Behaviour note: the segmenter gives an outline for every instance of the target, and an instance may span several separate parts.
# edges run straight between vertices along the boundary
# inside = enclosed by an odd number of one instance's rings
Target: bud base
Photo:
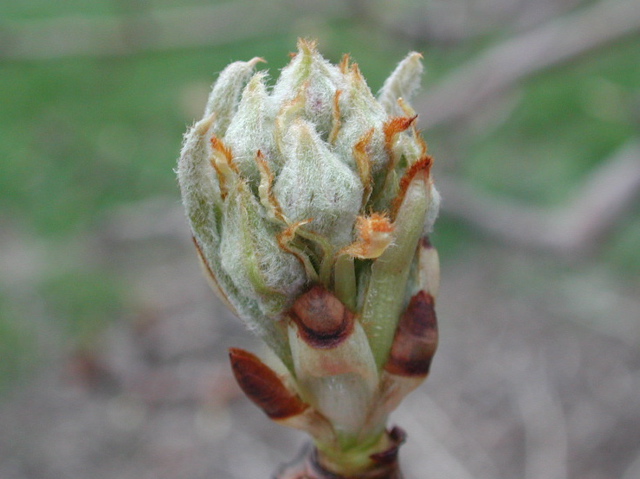
[[[396,427],[388,434],[392,444],[387,450],[372,456],[373,461],[372,466],[367,470],[357,474],[343,475],[329,471],[321,465],[321,459],[317,448],[311,443],[307,443],[293,461],[282,466],[272,479],[403,479],[398,460],[398,448],[404,442],[405,432]]]

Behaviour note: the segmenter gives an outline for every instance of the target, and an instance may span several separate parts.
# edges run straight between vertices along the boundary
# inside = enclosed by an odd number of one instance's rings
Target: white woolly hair
[[[403,111],[398,104],[398,99],[401,98],[408,102],[419,87],[423,71],[423,66],[421,61],[422,55],[416,52],[410,52],[398,65],[385,82],[378,95],[378,100],[383,107],[389,114],[394,116],[403,115]]]
[[[298,293],[306,280],[303,268],[295,256],[287,253],[280,248],[276,240],[276,234],[273,229],[260,213],[260,206],[249,191],[232,193],[236,198],[231,198],[225,203],[224,226],[221,241],[220,255],[222,268],[231,279],[241,293],[259,300],[260,306],[264,313],[272,316],[280,312],[284,304],[279,300],[283,297],[291,297]],[[260,293],[255,286],[255,280],[252,275],[259,275],[266,288],[273,294]]]
[[[314,218],[309,228],[325,236],[336,245],[343,246],[351,241],[351,234],[362,200],[362,186],[356,174],[343,163],[337,157],[320,138],[313,125],[306,121],[299,119],[289,129],[284,149],[285,163],[277,178],[274,191],[287,217],[294,222]]]

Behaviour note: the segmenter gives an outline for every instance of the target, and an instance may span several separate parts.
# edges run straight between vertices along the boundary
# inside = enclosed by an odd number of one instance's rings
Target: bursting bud
[[[267,362],[250,353],[233,348],[230,355],[234,373],[245,393],[274,420],[309,432],[314,437],[321,466],[339,475],[360,474],[396,452],[401,435],[385,431],[388,414],[426,376],[438,341],[434,306],[439,273],[437,253],[427,239],[437,215],[440,200],[431,178],[432,159],[416,125],[417,116],[408,102],[419,85],[422,69],[420,53],[410,53],[386,81],[377,97],[372,94],[357,66],[345,55],[337,66],[321,57],[314,42],[299,40],[298,51],[271,87],[266,72],[254,70],[263,59],[232,63],[217,77],[202,117],[186,134],[177,170],[182,197],[201,264],[216,294],[275,352]]]

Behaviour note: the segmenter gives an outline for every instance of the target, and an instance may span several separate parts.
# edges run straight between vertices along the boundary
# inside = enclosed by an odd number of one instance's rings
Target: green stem
[[[277,472],[273,479],[404,479],[399,466],[397,452],[404,439],[404,432],[399,436],[394,435],[396,429],[389,434],[388,448],[379,454],[374,454],[367,459],[368,467],[358,472],[354,472],[327,470],[325,463],[327,457],[323,457],[323,453],[310,444],[305,445],[301,452],[292,462],[285,465]]]
[[[352,311],[356,311],[357,297],[357,288],[354,262],[354,258],[347,255],[340,255],[336,260],[334,271],[334,290],[338,298]]]
[[[404,304],[407,280],[419,240],[422,235],[425,217],[430,201],[428,186],[423,179],[416,178],[409,186],[395,221],[396,235],[394,242],[373,264],[362,312],[361,320],[368,337],[378,368],[382,368],[386,362]]]

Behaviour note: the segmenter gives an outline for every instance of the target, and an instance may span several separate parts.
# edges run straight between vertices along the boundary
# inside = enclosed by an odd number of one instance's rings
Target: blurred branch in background
[[[421,126],[427,129],[467,117],[485,102],[513,87],[519,82],[546,69],[574,59],[578,56],[608,45],[627,36],[640,33],[640,10],[637,0],[605,0],[553,20],[532,30],[493,46],[459,67],[425,92],[417,103],[417,109],[422,113]]]
[[[411,0],[401,0],[395,4],[401,8],[390,9],[386,0],[351,0],[360,17],[364,15],[374,20],[393,35],[409,38],[416,42],[434,45],[454,45],[466,42],[480,40],[484,37],[493,35],[498,31],[513,33],[530,29],[549,20],[563,15],[584,3],[584,0],[434,0],[427,1]]]
[[[280,32],[286,29],[300,15],[300,11],[317,14],[327,19],[345,17],[350,13],[346,3],[335,0],[319,2],[296,2],[274,0],[265,2],[242,1],[204,6],[195,6],[167,9],[154,9],[115,16],[87,16],[73,15],[56,18],[16,21],[0,21],[0,59],[23,60],[51,59],[78,56],[110,56],[227,44]]]
[[[111,16],[72,15],[55,18],[16,21],[0,20],[0,59],[26,60],[59,58],[73,56],[106,56],[224,44],[256,37],[285,30],[301,13],[319,15],[326,19],[347,18],[356,14],[376,17],[375,21],[393,31],[400,28],[378,16],[367,3],[332,0],[320,2],[276,0],[255,3],[247,0],[213,5],[162,9],[151,8],[137,12]],[[422,123],[428,127],[449,121],[473,109],[480,103],[526,76],[638,31],[640,27],[640,11],[635,0],[606,0],[551,21],[539,27],[491,48],[444,79],[438,87],[432,88],[422,101],[421,110],[429,113]],[[424,22],[413,29],[403,28],[402,34],[416,39],[430,30],[430,23],[461,17],[436,10],[434,15],[419,17]],[[538,17],[540,13],[531,14],[532,6],[524,2],[527,9],[512,0],[493,7],[518,12],[520,17],[531,16]]]
[[[456,217],[504,242],[540,249],[574,258],[581,258],[592,252],[602,238],[625,216],[640,194],[640,141],[634,140],[624,146],[592,172],[566,205],[554,211],[533,207],[481,193],[467,185],[461,180],[450,177],[438,177],[438,185],[444,198],[443,209],[446,213]]]

